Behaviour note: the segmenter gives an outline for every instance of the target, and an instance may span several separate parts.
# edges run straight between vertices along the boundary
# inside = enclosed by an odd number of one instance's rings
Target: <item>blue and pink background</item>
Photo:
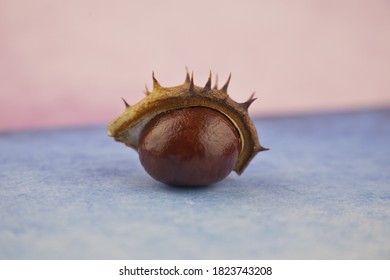
[[[0,259],[390,259],[390,2],[385,0],[205,1],[45,0],[0,0]],[[142,168],[136,152],[108,137],[106,133],[107,124],[124,111],[123,96],[131,105],[144,97],[144,86],[152,87],[152,70],[163,86],[173,86],[184,82],[186,65],[194,73],[196,85],[205,85],[210,70],[218,74],[221,85],[232,72],[229,94],[238,102],[244,101],[255,91],[258,98],[249,109],[260,136],[261,144],[271,149],[256,156],[241,177],[233,173],[220,183],[199,188],[173,188],[151,179]]]

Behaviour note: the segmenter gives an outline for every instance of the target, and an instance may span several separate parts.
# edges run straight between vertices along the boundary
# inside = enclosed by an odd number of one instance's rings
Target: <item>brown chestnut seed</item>
[[[108,135],[134,149],[138,151],[142,165],[151,176],[163,182],[174,185],[200,185],[209,184],[221,180],[233,170],[240,175],[258,152],[269,150],[260,145],[256,129],[248,114],[248,108],[256,98],[251,95],[247,101],[239,103],[230,98],[227,92],[230,79],[230,75],[227,82],[219,89],[216,81],[212,88],[211,72],[205,85],[201,87],[194,84],[194,79],[187,71],[184,83],[173,87],[162,87],[153,75],[153,90],[149,91],[146,87],[146,98],[131,106],[123,99],[125,106],[125,110],[122,115],[112,121],[108,127]]]
[[[239,133],[230,120],[216,110],[203,107],[190,107],[166,112],[157,116],[149,122],[142,132],[138,149],[140,160],[144,168],[154,179],[170,185],[184,185],[189,186],[206,185],[218,182],[226,177],[233,169],[238,157],[240,146]]]

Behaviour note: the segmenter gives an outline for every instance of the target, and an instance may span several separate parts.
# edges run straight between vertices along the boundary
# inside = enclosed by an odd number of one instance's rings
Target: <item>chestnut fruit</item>
[[[193,75],[190,79],[188,72],[184,84],[174,87],[162,87],[157,81],[153,73],[153,91],[146,90],[146,98],[131,107],[124,99],[126,109],[122,115],[110,123],[108,130],[108,135],[138,151],[141,163],[148,174],[157,180],[170,185],[185,186],[195,186],[212,184],[222,180],[233,170],[240,175],[253,157],[259,152],[267,149],[260,145],[255,127],[248,115],[248,108],[255,99],[252,95],[246,102],[238,103],[232,100],[227,93],[230,77],[223,87],[219,90],[217,84],[211,89],[211,72],[207,82],[203,88],[194,85]]]

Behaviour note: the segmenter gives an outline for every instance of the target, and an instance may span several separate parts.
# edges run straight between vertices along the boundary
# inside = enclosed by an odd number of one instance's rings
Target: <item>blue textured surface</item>
[[[1,216],[0,225],[0,259],[164,259],[168,258],[205,259],[324,259],[390,259],[390,109],[377,111],[263,119],[256,121],[262,144],[272,150],[258,155],[240,178],[233,173],[225,181],[209,187],[185,189],[173,188],[154,181],[143,170],[134,151],[107,137],[105,127],[37,131],[33,132],[1,133],[0,138],[1,168],[0,173]]]

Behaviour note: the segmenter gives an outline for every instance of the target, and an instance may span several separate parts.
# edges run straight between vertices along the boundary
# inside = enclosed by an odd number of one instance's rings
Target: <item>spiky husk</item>
[[[108,135],[125,144],[137,150],[141,133],[146,124],[152,119],[161,113],[174,110],[191,107],[206,107],[216,110],[226,116],[233,124],[236,128],[240,136],[241,147],[238,159],[234,169],[235,172],[240,175],[254,156],[259,152],[267,149],[260,145],[256,129],[248,114],[248,109],[250,105],[255,99],[252,94],[246,102],[238,103],[231,99],[227,92],[231,76],[222,88],[218,89],[217,83],[212,89],[211,86],[212,79],[211,72],[205,86],[201,87],[195,85],[193,75],[190,76],[187,70],[185,82],[181,85],[173,87],[162,87],[153,74],[153,89],[151,92],[146,88],[146,97],[136,104],[131,106],[124,100],[126,108],[123,114],[109,124],[108,129]]]

